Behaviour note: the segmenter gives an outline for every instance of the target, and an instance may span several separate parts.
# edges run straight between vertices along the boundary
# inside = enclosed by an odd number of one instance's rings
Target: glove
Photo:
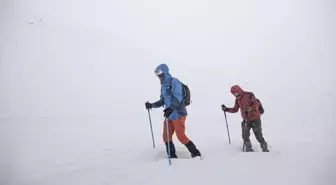
[[[245,106],[244,107],[244,111],[246,112],[250,112],[252,110],[251,106],[247,105]]]
[[[164,114],[164,117],[168,118],[170,115],[174,110],[170,107],[167,108],[163,110]]]
[[[151,109],[153,106],[151,103],[147,102],[145,104],[146,109]]]
[[[228,111],[228,109],[224,104],[222,105],[221,106],[223,111],[226,112]]]

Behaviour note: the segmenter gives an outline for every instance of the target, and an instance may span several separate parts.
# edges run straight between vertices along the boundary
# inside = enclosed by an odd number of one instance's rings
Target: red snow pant
[[[169,135],[169,140],[172,141],[172,137],[175,131],[178,139],[181,143],[185,145],[186,144],[189,142],[189,138],[186,136],[185,131],[185,124],[186,116],[182,116],[176,119],[168,121]],[[166,144],[168,142],[167,137],[167,131],[166,120],[164,120],[163,133],[163,140]]]

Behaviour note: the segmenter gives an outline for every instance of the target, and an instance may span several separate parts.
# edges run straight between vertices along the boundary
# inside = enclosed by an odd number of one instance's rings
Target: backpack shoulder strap
[[[251,102],[254,96],[254,94],[252,93],[250,93],[250,98]]]
[[[169,86],[172,87],[172,83],[173,77],[172,77],[169,82]]]
[[[169,82],[169,87],[171,92],[173,92],[172,85],[172,83],[173,77],[172,77]]]
[[[255,93],[249,92],[250,103],[251,102],[252,104],[253,98],[257,99],[254,94]]]

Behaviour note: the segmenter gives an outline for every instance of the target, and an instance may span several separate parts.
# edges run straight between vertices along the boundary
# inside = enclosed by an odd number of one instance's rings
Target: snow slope
[[[81,0],[29,0],[1,0],[0,8],[0,185],[118,185],[214,184],[287,185],[335,185],[335,143],[332,135],[335,130],[336,77],[334,73],[336,56],[335,2],[327,0],[284,0],[279,2],[258,0],[222,1],[179,1],[129,0],[97,1]],[[188,108],[187,133],[204,155],[204,160],[191,159],[185,147],[174,138],[180,160],[172,160],[172,166],[168,165],[162,140],[162,109],[151,110],[156,148],[152,147],[148,116],[144,106],[145,101],[156,101],[159,97],[159,82],[153,73],[156,66],[163,62],[169,65],[172,74],[188,84],[191,90],[193,102]],[[235,83],[247,90],[253,91],[263,102],[266,111],[262,118],[265,139],[272,145],[271,153],[241,153],[240,114],[228,114],[232,145],[228,144],[224,115],[220,108],[221,104],[233,105],[234,100],[229,90]],[[251,137],[255,150],[260,150],[252,132]]]

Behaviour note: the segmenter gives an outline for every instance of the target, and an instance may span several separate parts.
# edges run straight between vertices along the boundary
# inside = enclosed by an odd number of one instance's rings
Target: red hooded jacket
[[[247,120],[250,121],[254,120],[260,117],[259,107],[259,103],[252,92],[247,92],[242,90],[238,85],[235,85],[231,87],[231,92],[234,96],[235,93],[239,93],[239,96],[236,97],[235,104],[233,108],[229,108],[227,112],[234,113],[238,112],[239,108],[241,109],[241,115],[245,121],[246,117],[246,114],[244,106],[245,107],[251,107],[250,111],[248,113]]]

